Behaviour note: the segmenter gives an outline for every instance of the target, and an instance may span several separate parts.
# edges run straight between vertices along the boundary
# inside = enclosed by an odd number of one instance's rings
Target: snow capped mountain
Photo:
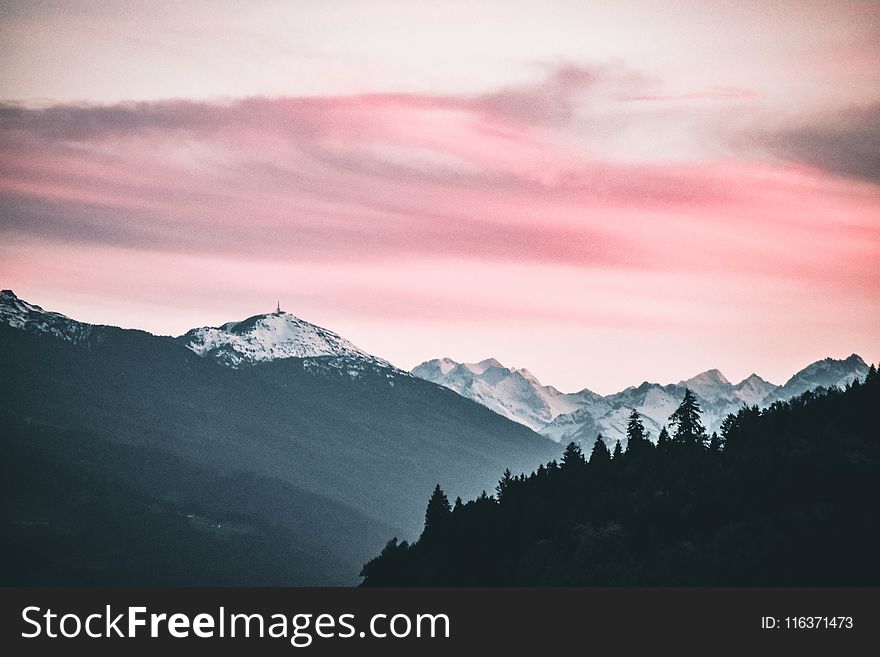
[[[699,396],[706,398],[722,395],[730,391],[732,385],[722,373],[717,369],[712,369],[697,375],[689,379],[678,382],[679,387],[687,388]]]
[[[525,369],[514,370],[506,367],[492,357],[476,363],[459,363],[447,357],[424,362],[412,370],[413,375],[452,389],[460,394],[486,406],[503,416],[537,430],[541,429],[559,415],[573,412],[591,400],[600,397],[587,390],[571,394],[563,393],[550,386],[543,386],[534,375]]]
[[[821,387],[843,387],[857,378],[863,380],[867,373],[869,367],[860,356],[853,354],[842,360],[828,358],[815,362],[798,372],[774,393],[772,401],[788,399],[807,391]]]
[[[218,327],[205,327],[193,329],[179,338],[192,351],[202,356],[210,357],[223,364],[231,367],[286,358],[312,358],[329,356],[354,361],[364,361],[384,367],[392,367],[388,362],[367,353],[332,331],[312,324],[283,311],[268,314],[256,315],[239,322],[231,322]]]
[[[91,333],[93,326],[75,321],[57,312],[52,312],[18,298],[11,290],[1,290],[0,295],[0,323],[29,333],[40,334],[48,334],[75,343],[85,338]]]
[[[221,364],[235,368],[241,365],[287,358],[315,359],[305,364],[308,369],[336,370],[343,371],[354,377],[364,372],[366,368],[387,368],[397,375],[411,376],[382,359],[367,353],[332,331],[312,324],[280,310],[270,314],[256,315],[239,322],[230,322],[218,327],[205,327],[193,329],[176,339],[196,354],[212,358]],[[0,323],[30,333],[47,334],[76,344],[94,335],[97,328],[110,329],[77,321],[56,312],[52,312],[18,298],[11,290],[2,290],[0,294]]]
[[[461,364],[447,358],[429,361],[414,368],[413,374],[445,386],[535,430],[551,440],[565,443],[574,440],[589,450],[599,432],[612,444],[616,439],[624,440],[628,416],[633,408],[639,412],[650,435],[654,440],[680,402],[686,388],[695,393],[701,406],[703,422],[709,433],[720,430],[721,423],[728,414],[735,412],[744,404],[764,407],[778,400],[787,400],[806,391],[820,387],[842,386],[865,377],[868,367],[858,355],[842,360],[826,359],[812,364],[796,374],[783,386],[777,386],[754,374],[733,385],[718,369],[712,369],[675,384],[642,383],[606,397],[585,390],[574,394],[562,393],[550,386],[543,386],[526,370],[513,370],[505,368],[493,358],[473,364]]]
[[[761,377],[754,373],[733,387],[734,395],[748,406],[759,405],[767,398],[769,394],[776,390],[777,386],[765,380]]]
[[[355,378],[378,369],[392,387],[396,376],[415,376],[446,387],[485,406],[503,416],[524,425],[557,442],[579,441],[588,449],[599,432],[610,441],[624,438],[627,418],[633,408],[640,413],[651,436],[655,439],[688,388],[697,395],[703,414],[703,422],[709,432],[718,430],[724,418],[744,404],[764,407],[820,387],[842,387],[866,375],[869,367],[856,353],[842,360],[826,358],[804,368],[779,387],[754,374],[734,385],[715,368],[674,384],[644,383],[604,397],[585,389],[576,393],[565,393],[543,384],[526,369],[510,369],[491,357],[476,363],[460,363],[448,358],[426,361],[407,373],[364,351],[332,331],[300,319],[279,309],[276,313],[256,315],[242,321],[194,329],[175,339],[195,353],[230,367],[289,358],[303,359],[306,369],[343,373]],[[47,334],[74,343],[102,338],[104,332],[116,329],[83,323],[20,299],[9,289],[0,291],[0,324],[30,333]]]
[[[754,374],[736,384],[731,384],[719,370],[710,370],[670,386],[647,382],[603,398],[601,403],[587,404],[574,413],[560,416],[538,431],[547,437],[560,442],[575,440],[589,447],[599,431],[610,442],[624,438],[627,417],[633,408],[642,415],[644,423],[652,438],[656,440],[661,427],[668,423],[669,416],[677,407],[687,387],[698,397],[702,412],[702,421],[708,432],[719,431],[725,416],[735,412],[743,405],[766,407],[775,401],[784,401],[815,388],[842,387],[856,379],[864,379],[868,369],[864,361],[856,354],[844,360],[826,359],[812,364],[797,373],[784,386],[777,386]]]
[[[25,302],[6,291],[0,295],[0,412],[3,419],[4,473],[20,469],[30,475],[15,480],[16,505],[29,514],[13,540],[26,547],[36,540],[75,573],[83,568],[81,545],[91,549],[96,544],[80,531],[99,509],[98,522],[151,536],[159,532],[167,555],[181,558],[185,569],[203,562],[206,548],[215,560],[209,571],[255,573],[254,584],[355,584],[361,568],[393,535],[417,537],[422,529],[424,499],[439,482],[451,497],[473,498],[494,486],[504,468],[527,473],[560,454],[559,446],[451,391],[387,366],[335,334],[283,313],[260,316],[179,337],[159,336],[136,330],[83,324]],[[119,554],[110,571],[142,573],[154,551],[148,541],[138,553],[130,540],[108,543],[106,553]],[[70,486],[52,489],[85,501],[57,510],[57,495],[46,495],[47,476]],[[34,539],[27,527],[47,513],[66,522]],[[206,543],[206,519],[228,528]],[[214,358],[241,363],[237,368],[219,364]],[[295,571],[284,570],[290,561],[298,562]],[[107,564],[92,559],[97,571]],[[236,539],[240,526],[247,540]]]

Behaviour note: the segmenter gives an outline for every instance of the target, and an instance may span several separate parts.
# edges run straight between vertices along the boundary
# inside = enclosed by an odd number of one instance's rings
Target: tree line
[[[880,399],[880,377],[872,364],[864,382],[855,381],[844,389],[816,390],[763,409],[745,406],[725,419],[719,433],[706,434],[697,398],[689,389],[654,442],[634,409],[628,419],[625,448],[618,440],[611,451],[600,434],[587,456],[576,442],[568,443],[559,461],[552,460],[528,475],[504,471],[493,494],[451,504],[438,484],[427,504],[423,533],[415,543],[394,539],[361,570],[364,586],[652,585],[880,585],[880,537],[875,508],[880,496],[880,441],[876,417]]]

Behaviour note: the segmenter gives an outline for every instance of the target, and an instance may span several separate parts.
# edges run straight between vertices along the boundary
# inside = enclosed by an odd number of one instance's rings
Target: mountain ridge
[[[69,579],[39,579],[46,582],[87,581],[134,584],[156,582],[138,564],[154,563],[149,542],[124,545],[132,556],[114,553],[115,575],[102,574],[76,536],[101,545],[111,527],[135,528],[141,519],[150,527],[169,521],[168,550],[204,549],[206,540],[236,565],[236,578],[203,572],[194,582],[287,585],[354,583],[361,564],[391,533],[412,538],[418,530],[423,497],[438,483],[463,498],[493,488],[499,469],[528,472],[559,453],[558,447],[529,430],[452,391],[366,358],[342,355],[279,358],[233,367],[193,351],[177,338],[117,327],[87,325],[43,310],[6,293],[0,303],[8,312],[0,313],[0,415],[7,482],[15,481],[16,490],[0,521],[3,543],[17,545],[16,561],[2,566],[32,573],[51,572]],[[90,500],[70,499],[71,517],[60,517],[45,494],[44,472],[57,469],[65,497],[79,485],[89,488]],[[272,547],[275,526],[317,570],[272,566],[280,551]],[[236,537],[240,531],[260,533],[261,554],[250,557]],[[199,553],[180,555],[186,564],[199,562]],[[207,496],[194,477],[218,493]]]
[[[588,449],[600,432],[608,442],[624,440],[627,417],[633,408],[642,415],[647,428],[655,440],[687,388],[696,394],[704,412],[704,421],[709,431],[717,431],[725,417],[743,405],[768,406],[776,401],[785,401],[806,391],[822,387],[842,387],[856,378],[863,379],[869,367],[859,355],[853,354],[844,359],[825,358],[808,365],[793,375],[782,385],[772,384],[754,372],[734,385],[717,369],[711,369],[675,383],[663,384],[645,381],[608,395],[599,395],[586,388],[577,393],[561,393],[551,386],[545,385],[529,373],[529,377],[522,376],[525,369],[506,368],[495,359],[485,359],[477,364],[460,363],[448,357],[426,361],[412,369],[413,374],[447,387],[531,428],[554,441],[566,443],[574,439]],[[548,402],[554,398],[565,400],[570,409],[553,413]],[[510,386],[498,385],[510,379],[518,379],[531,390],[517,391]],[[492,368],[482,366],[491,360]]]
[[[458,363],[448,358],[425,361],[411,371],[413,375],[445,386],[488,407],[497,413],[531,428],[536,431],[560,415],[574,411],[582,405],[584,400],[595,394],[586,389],[576,393],[563,393],[550,386],[544,386],[526,369],[513,370],[505,367],[493,357],[474,363]]]
[[[643,414],[648,431],[655,439],[686,388],[695,392],[702,407],[708,431],[719,430],[722,419],[743,405],[767,406],[819,387],[843,386],[867,373],[867,363],[855,353],[844,359],[825,358],[807,365],[781,385],[772,384],[754,373],[734,385],[719,369],[711,369],[675,383],[645,382],[605,396],[586,389],[567,394],[550,385],[544,385],[527,368],[508,368],[491,356],[475,363],[461,363],[447,357],[422,362],[409,373],[363,350],[336,333],[280,310],[275,312],[255,315],[240,321],[194,328],[173,339],[193,353],[232,369],[286,359],[303,359],[306,369],[345,372],[351,377],[364,377],[367,372],[382,373],[392,387],[396,378],[413,376],[442,386],[554,441],[563,443],[573,440],[589,447],[600,432],[609,443],[625,437],[626,416],[633,408]],[[19,299],[11,290],[0,291],[0,322],[31,333],[43,333],[77,343],[112,327],[84,323]]]

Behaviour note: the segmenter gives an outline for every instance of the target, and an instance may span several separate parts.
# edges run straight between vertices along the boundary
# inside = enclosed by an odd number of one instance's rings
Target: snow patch
[[[223,364],[231,367],[286,358],[308,358],[328,356],[365,360],[387,367],[392,367],[388,362],[369,354],[330,330],[317,326],[285,312],[253,316],[240,322],[230,322],[217,327],[205,327],[193,329],[179,338],[190,349],[198,355],[211,357]]]

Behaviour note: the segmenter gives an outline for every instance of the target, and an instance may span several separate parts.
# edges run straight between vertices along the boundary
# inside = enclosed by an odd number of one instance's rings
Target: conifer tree
[[[667,452],[669,448],[671,440],[669,433],[666,426],[664,425],[661,430],[658,439],[657,447],[659,451],[663,452]]]
[[[614,450],[612,456],[612,460],[619,460],[622,455],[622,451],[621,442],[618,438],[616,441]]]
[[[590,465],[602,465],[611,461],[611,455],[601,434],[599,434],[592,449],[589,461]]]
[[[804,394],[766,408],[743,406],[711,436],[709,451],[674,442],[664,426],[658,444],[630,463],[619,440],[611,457],[601,436],[591,450],[589,463],[581,471],[582,450],[572,442],[563,468],[552,462],[529,477],[506,472],[499,483],[504,506],[485,494],[449,513],[438,485],[425,521],[430,527],[414,547],[391,540],[382,554],[363,567],[364,585],[628,585],[647,583],[762,585],[792,581],[858,583],[874,572],[880,536],[874,522],[852,523],[850,518],[815,512],[817,474],[823,484],[820,498],[839,508],[855,504],[861,518],[871,518],[880,462],[876,438],[876,408],[880,407],[880,380],[875,371],[861,385]],[[804,547],[803,559],[790,552],[792,543]],[[637,467],[614,467],[617,457]],[[761,549],[743,550],[750,543]],[[711,560],[697,556],[712,553]]]
[[[582,451],[579,445],[573,441],[566,446],[561,462],[561,468],[568,469],[583,465],[585,462]]]
[[[648,436],[640,415],[634,408],[629,417],[626,431],[627,439],[627,452],[634,454],[640,453],[643,447],[647,446],[648,442]]]
[[[510,487],[515,480],[512,476],[511,472],[508,467],[504,472],[496,487],[497,498],[500,502],[504,500],[505,493]]]
[[[425,524],[423,536],[435,530],[446,526],[451,515],[451,509],[449,501],[439,484],[437,484],[428,502],[425,515]]]
[[[676,428],[672,439],[676,444],[696,445],[703,446],[707,441],[706,431],[700,419],[700,408],[695,395],[688,389],[686,389],[681,403],[669,418],[671,425]]]

